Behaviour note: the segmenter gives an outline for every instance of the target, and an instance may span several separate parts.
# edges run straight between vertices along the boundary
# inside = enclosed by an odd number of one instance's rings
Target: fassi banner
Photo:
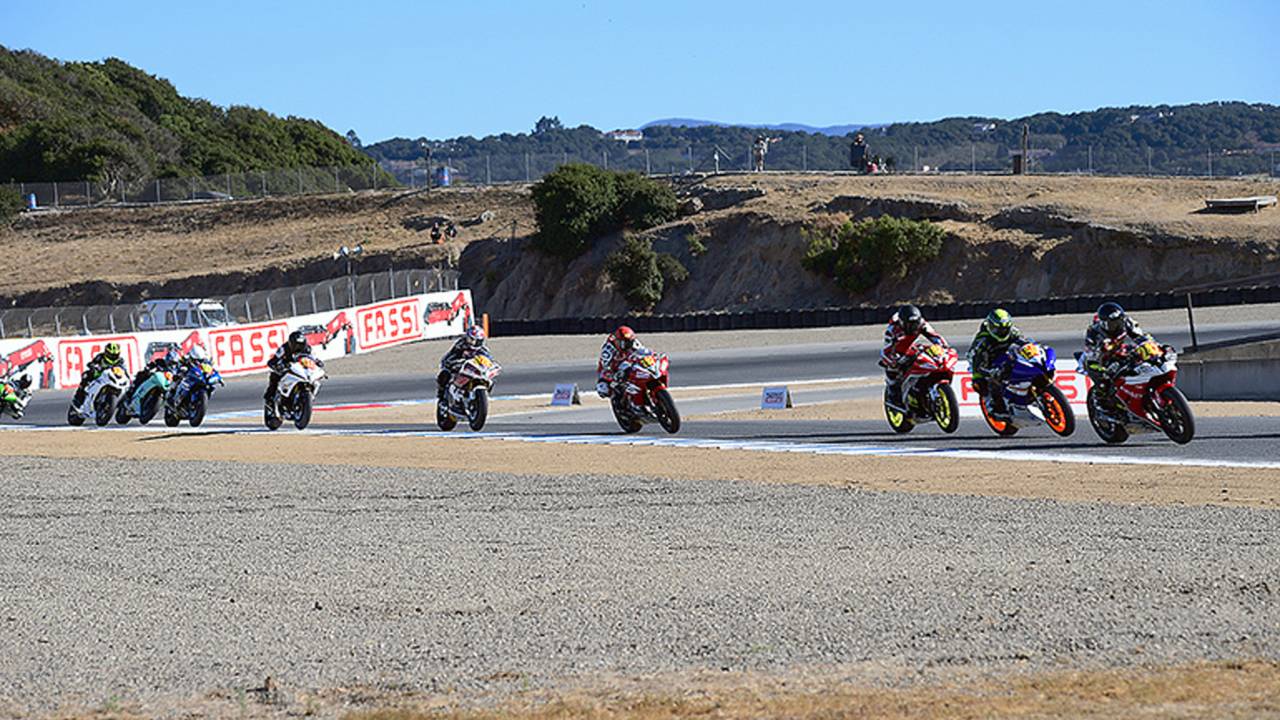
[[[1069,403],[1076,409],[1085,409],[1087,393],[1092,382],[1086,374],[1078,371],[1077,364],[1074,360],[1061,360],[1057,363],[1054,383],[1063,393]],[[975,416],[980,415],[978,394],[974,388],[971,373],[967,362],[963,361],[957,364],[957,370],[953,383],[959,402],[962,416]]]
[[[448,337],[461,334],[473,318],[470,291],[462,290],[415,295],[387,302],[248,325],[67,338],[51,337],[0,340],[0,377],[29,376],[37,387],[72,388],[78,386],[86,364],[110,342],[120,343],[127,368],[131,373],[172,349],[185,353],[198,344],[205,348],[222,374],[233,375],[263,370],[272,354],[295,329],[304,332],[319,358],[328,359],[385,348],[417,340]]]

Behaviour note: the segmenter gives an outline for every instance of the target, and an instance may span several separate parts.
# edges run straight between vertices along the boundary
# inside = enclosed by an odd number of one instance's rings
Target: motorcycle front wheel
[[[958,402],[953,389],[949,383],[942,383],[936,386],[938,392],[933,409],[934,420],[945,433],[954,433],[958,428],[959,419]]]
[[[1195,432],[1195,419],[1185,395],[1177,387],[1168,387],[1162,392],[1161,397],[1164,404],[1160,414],[1161,426],[1168,438],[1178,444],[1187,444],[1193,439]]]
[[[95,418],[95,424],[101,427],[107,425],[113,417],[116,407],[116,403],[117,397],[114,391],[105,389],[100,391],[94,402]]]
[[[1062,437],[1067,437],[1073,434],[1075,427],[1075,418],[1073,410],[1062,391],[1056,385],[1047,385],[1041,392],[1040,405],[1046,423],[1053,432]]]
[[[190,426],[196,427],[202,424],[207,410],[207,396],[203,390],[196,390],[190,398],[189,405],[188,419]]]
[[[304,430],[310,423],[312,414],[312,397],[310,389],[306,387],[297,387],[294,392],[293,402],[294,416],[294,424],[297,430]]]
[[[1091,425],[1099,438],[1108,444],[1119,444],[1125,442],[1130,435],[1123,424],[1113,422],[1104,417],[1098,406],[1100,402],[1096,387],[1091,387],[1088,393],[1086,402],[1088,415]]]
[[[489,404],[488,390],[482,387],[474,390],[469,420],[469,426],[472,431],[478,431],[482,430],[487,419]]]
[[[142,401],[138,419],[141,424],[146,425],[155,417],[162,401],[162,394],[160,390],[154,388]]]
[[[115,412],[115,419],[117,424],[124,425],[128,423],[130,419],[128,408],[128,399],[127,397],[118,403]]]
[[[661,388],[653,393],[653,400],[660,425],[670,434],[674,434],[679,431],[681,424],[681,419],[677,408],[667,388]]]

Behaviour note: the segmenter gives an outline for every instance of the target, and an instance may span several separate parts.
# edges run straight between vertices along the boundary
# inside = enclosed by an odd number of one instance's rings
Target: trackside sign
[[[264,367],[276,349],[282,345],[290,332],[288,322],[273,323],[213,329],[207,331],[205,345],[218,369],[224,374],[233,374],[252,371]]]
[[[356,313],[357,323],[357,344],[361,349],[370,350],[422,338],[423,316],[418,298],[412,297],[360,308]]]
[[[1073,409],[1079,411],[1085,410],[1087,394],[1091,382],[1086,374],[1078,371],[1076,361],[1068,359],[1059,359],[1056,365],[1056,370],[1053,382],[1062,392]],[[980,416],[979,397],[973,386],[973,382],[967,361],[958,363],[952,386],[956,391],[962,416]]]

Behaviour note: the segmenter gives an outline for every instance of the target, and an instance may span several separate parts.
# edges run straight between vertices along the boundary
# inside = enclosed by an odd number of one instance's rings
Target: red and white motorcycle
[[[459,420],[465,420],[473,431],[480,431],[486,423],[489,406],[489,396],[496,378],[501,373],[501,367],[488,356],[476,355],[465,362],[458,370],[446,390],[444,402],[437,404],[436,422],[442,431],[451,431]]]
[[[1115,402],[1108,402],[1097,385],[1091,387],[1087,396],[1088,415],[1095,432],[1105,442],[1112,444],[1124,443],[1132,433],[1160,431],[1177,444],[1188,444],[1195,435],[1195,419],[1186,397],[1175,385],[1177,373],[1176,351],[1149,340],[1127,352],[1126,367],[1115,380]],[[1083,365],[1083,353],[1077,353],[1077,360]]]
[[[644,349],[632,352],[618,367],[618,379],[611,397],[612,410],[619,425],[626,433],[638,432],[646,422],[657,422],[669,433],[673,434],[679,431],[681,423],[680,415],[668,390],[668,356]]]
[[[901,382],[901,396],[904,407],[898,404],[898,399],[892,397],[891,385],[886,381],[884,403],[886,418],[891,428],[897,433],[908,433],[919,423],[936,422],[945,433],[955,433],[959,420],[959,405],[954,391],[951,386],[958,357],[955,349],[918,338],[913,347],[916,355]]]

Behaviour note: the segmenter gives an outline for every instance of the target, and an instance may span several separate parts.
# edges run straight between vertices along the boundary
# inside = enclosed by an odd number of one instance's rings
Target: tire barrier
[[[605,334],[620,324],[626,324],[643,333],[754,329],[780,329],[885,324],[897,305],[767,310],[744,312],[703,312],[675,314],[600,316],[527,320],[498,319],[491,321],[492,334],[498,336]],[[1016,316],[1091,314],[1102,302],[1115,301],[1133,312],[1185,308],[1187,293],[1131,293],[1118,295],[1100,294],[1049,298],[920,305],[922,312],[933,321],[982,319],[992,307],[1002,306]],[[1216,289],[1190,293],[1194,307],[1203,307],[1280,302],[1280,285],[1260,287]]]

